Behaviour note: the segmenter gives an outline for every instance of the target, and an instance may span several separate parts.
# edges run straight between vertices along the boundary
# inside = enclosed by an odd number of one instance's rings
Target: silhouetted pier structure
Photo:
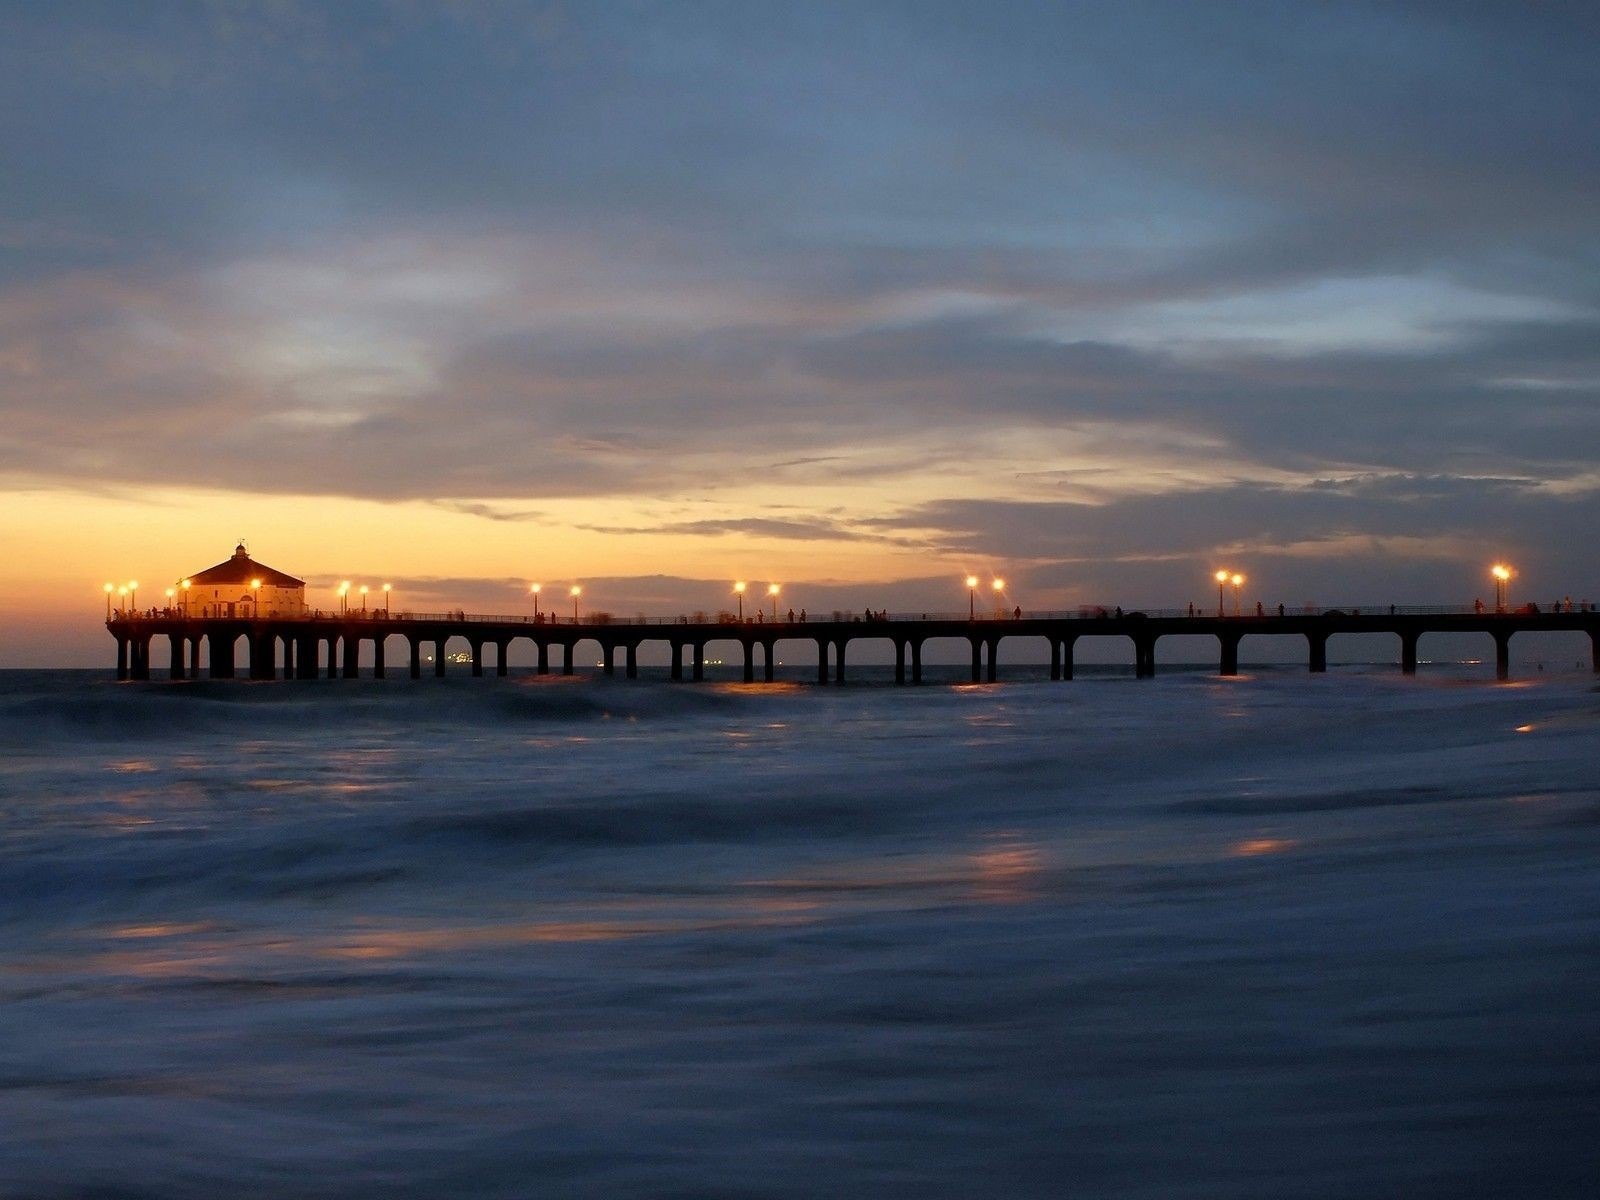
[[[595,642],[606,675],[615,675],[619,656],[626,677],[637,678],[639,650],[646,643],[664,643],[671,652],[671,678],[703,680],[707,645],[733,642],[742,648],[744,681],[772,680],[780,643],[809,642],[815,648],[818,683],[845,682],[848,649],[853,642],[889,641],[894,647],[896,683],[922,683],[924,646],[935,639],[969,642],[972,681],[996,681],[999,646],[1006,640],[1042,641],[1048,648],[1051,680],[1073,678],[1075,644],[1084,637],[1122,637],[1132,641],[1136,677],[1154,677],[1159,638],[1201,635],[1217,639],[1221,675],[1237,675],[1241,639],[1257,636],[1303,638],[1311,672],[1327,671],[1327,641],[1337,634],[1388,634],[1399,639],[1401,671],[1416,673],[1419,641],[1426,634],[1481,634],[1493,639],[1497,678],[1509,678],[1511,639],[1518,633],[1576,631],[1589,635],[1592,668],[1600,673],[1600,612],[1586,606],[1553,611],[1410,608],[1235,616],[1188,614],[1182,611],[1033,613],[989,617],[906,615],[738,623],[599,619],[566,623],[518,617],[374,612],[278,618],[196,618],[176,613],[115,613],[106,623],[116,640],[118,679],[151,679],[153,646],[162,638],[168,643],[167,672],[172,679],[199,678],[201,642],[205,642],[209,678],[233,678],[238,672],[237,646],[243,640],[245,673],[254,680],[358,677],[363,643],[369,643],[372,674],[381,679],[387,674],[386,643],[394,636],[405,640],[413,680],[423,675],[425,649],[431,647],[433,674],[444,676],[452,638],[466,642],[473,676],[484,675],[490,648],[496,675],[507,675],[509,648],[524,638],[536,649],[538,673],[550,673],[558,651],[561,674],[573,675],[579,644]]]

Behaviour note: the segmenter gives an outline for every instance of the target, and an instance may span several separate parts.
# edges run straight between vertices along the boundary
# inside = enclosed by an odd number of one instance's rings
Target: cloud
[[[491,523],[567,521],[604,535],[869,546],[1056,563],[1176,564],[1232,546],[1339,561],[1461,552],[1473,529],[1580,569],[1574,505],[1592,496],[1600,436],[1600,248],[1592,14],[1577,8],[1334,7],[1244,13],[1202,6],[766,8],[703,10],[277,6],[10,7],[0,22],[0,155],[28,166],[0,184],[0,472],[12,484],[135,489],[162,485],[429,502]]]

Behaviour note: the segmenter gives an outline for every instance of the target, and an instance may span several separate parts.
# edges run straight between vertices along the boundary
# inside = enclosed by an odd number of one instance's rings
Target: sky
[[[968,572],[1005,579],[1005,599],[1026,609],[1204,603],[1218,566],[1247,574],[1246,597],[1270,604],[1463,603],[1492,594],[1488,565],[1509,560],[1526,599],[1600,598],[1594,539],[1600,445],[1600,9],[1558,4],[820,4],[0,3],[0,666],[106,664],[102,583],[141,579],[141,600],[247,543],[260,561],[307,578],[313,604],[343,579],[394,582],[402,606],[521,613],[532,580],[559,594],[576,581],[594,609],[657,615],[732,606],[731,580],[779,581],[796,607],[959,611]]]

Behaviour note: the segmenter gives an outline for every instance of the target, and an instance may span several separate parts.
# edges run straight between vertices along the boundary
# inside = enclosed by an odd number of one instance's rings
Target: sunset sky
[[[414,606],[521,612],[528,581],[583,584],[594,607],[665,615],[728,604],[728,580],[781,580],[796,606],[959,610],[967,571],[1000,573],[1023,608],[1202,602],[1217,565],[1243,570],[1266,603],[1471,603],[1496,557],[1516,563],[1518,595],[1600,599],[1594,532],[1600,488],[1600,9],[1581,5],[1097,5],[287,4],[5,4],[0,10],[0,665],[105,665],[102,582],[139,578],[152,604],[168,582],[225,558],[243,537],[260,560],[309,579],[313,604],[341,578],[391,581]]]

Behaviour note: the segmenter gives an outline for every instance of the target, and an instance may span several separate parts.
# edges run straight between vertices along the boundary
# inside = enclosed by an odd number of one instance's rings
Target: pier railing
[[[258,616],[242,612],[232,617],[204,616],[175,607],[140,610],[112,609],[111,620],[125,621],[142,619],[316,621],[404,623],[473,623],[538,627],[702,625],[756,626],[827,623],[875,624],[925,622],[993,622],[1125,619],[1131,617],[1249,621],[1317,616],[1483,616],[1594,611],[1594,605],[1587,601],[1547,607],[1530,604],[1500,610],[1478,605],[1304,605],[1233,610],[1197,606],[1183,609],[1118,607],[1093,605],[1061,610],[998,609],[910,612],[872,610],[780,611],[775,619],[766,614],[740,617],[730,612],[697,611],[665,617],[625,616],[603,612],[580,613],[577,618],[553,613],[481,614],[457,610],[426,612],[410,610],[360,609],[343,611],[314,609],[298,613],[266,612]]]

